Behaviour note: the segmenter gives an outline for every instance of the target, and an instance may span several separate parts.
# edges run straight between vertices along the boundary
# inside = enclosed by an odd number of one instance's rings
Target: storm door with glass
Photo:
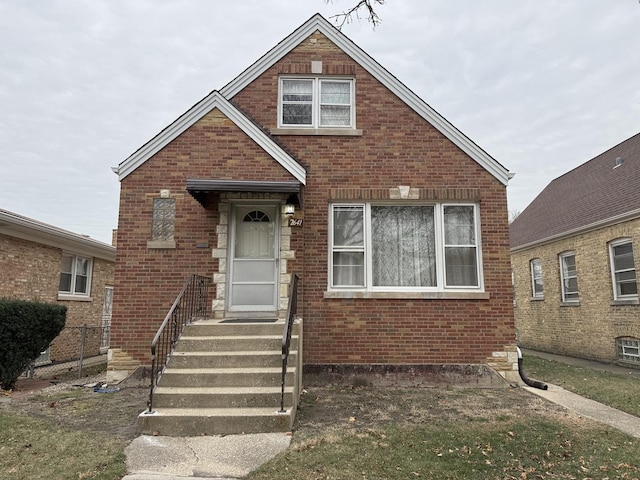
[[[277,308],[279,248],[278,239],[278,205],[247,205],[237,204],[232,207],[232,212],[230,254],[230,276],[228,298],[228,307],[230,311],[275,311]]]

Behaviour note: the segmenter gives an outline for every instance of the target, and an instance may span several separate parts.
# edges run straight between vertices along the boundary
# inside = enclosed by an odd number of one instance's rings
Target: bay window
[[[477,229],[477,213],[475,205],[386,205],[364,204],[333,204],[331,208],[330,288],[388,291],[440,291],[450,289],[470,289],[477,290],[481,288],[480,259]]]

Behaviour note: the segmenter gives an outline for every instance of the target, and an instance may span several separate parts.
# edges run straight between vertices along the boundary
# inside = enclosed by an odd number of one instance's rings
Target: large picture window
[[[280,93],[279,126],[283,127],[306,128],[335,128],[354,127],[353,80],[309,78],[282,78],[280,82]]]
[[[89,296],[90,291],[90,285],[92,261],[91,258],[70,254],[62,254],[59,284],[59,293],[63,294]]]
[[[334,289],[415,290],[475,289],[481,288],[476,212],[476,205],[414,205],[336,204],[331,206],[331,225],[330,286]]]
[[[637,299],[638,295],[636,278],[636,274],[632,242],[628,239],[610,243],[610,252],[614,299],[621,300]]]

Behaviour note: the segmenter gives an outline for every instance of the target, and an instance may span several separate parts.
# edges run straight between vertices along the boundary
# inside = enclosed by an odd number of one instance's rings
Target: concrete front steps
[[[206,320],[187,325],[154,391],[153,402],[153,413],[144,412],[139,415],[139,433],[174,436],[190,436],[291,431],[294,419],[301,385],[301,353],[299,348],[302,325],[298,322],[294,327],[285,385],[285,413],[280,412],[282,362],[281,357],[281,346],[284,322],[227,323],[216,320]]]

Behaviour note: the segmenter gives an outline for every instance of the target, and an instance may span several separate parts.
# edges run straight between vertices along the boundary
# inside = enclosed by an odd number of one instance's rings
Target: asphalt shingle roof
[[[553,180],[510,225],[510,243],[512,249],[536,243],[599,223],[605,222],[640,209],[640,133],[639,133],[563,175]],[[623,163],[616,167],[617,158]]]

